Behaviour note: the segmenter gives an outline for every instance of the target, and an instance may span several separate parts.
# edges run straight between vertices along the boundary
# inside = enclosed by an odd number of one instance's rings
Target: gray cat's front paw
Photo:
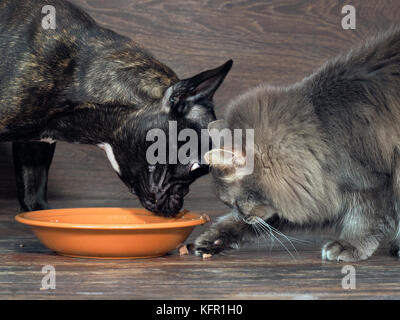
[[[226,234],[221,233],[216,229],[211,228],[207,231],[201,235],[195,240],[194,247],[194,251],[196,255],[200,256],[204,254],[210,254],[212,255],[217,254],[225,250],[232,249],[240,247],[234,240],[233,238]]]
[[[326,260],[352,262],[369,259],[369,255],[365,252],[357,248],[350,243],[344,240],[337,240],[335,241],[331,241],[327,243],[323,246],[322,253],[322,259]]]

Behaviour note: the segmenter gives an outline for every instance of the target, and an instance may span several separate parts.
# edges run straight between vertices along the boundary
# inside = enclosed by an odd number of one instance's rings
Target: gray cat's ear
[[[245,159],[242,155],[238,155],[234,153],[231,151],[223,149],[212,149],[204,155],[204,158],[207,164],[211,166],[224,168],[235,167],[239,167],[245,165]]]
[[[222,130],[226,129],[225,121],[222,119],[208,123],[208,133],[211,138],[213,146],[213,148],[223,148],[225,139],[229,139],[226,141],[231,141],[232,139],[229,131],[225,132]],[[227,135],[226,137],[224,136]]]
[[[214,129],[220,131],[225,128],[225,121],[222,119],[217,120],[213,121],[208,124],[208,132],[210,135],[210,131]]]

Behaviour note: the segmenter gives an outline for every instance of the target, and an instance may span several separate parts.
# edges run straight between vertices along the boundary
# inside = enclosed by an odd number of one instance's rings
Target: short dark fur
[[[159,165],[149,168],[145,156],[147,143],[145,139],[147,131],[152,128],[168,129],[168,120],[176,120],[179,128],[192,128],[198,131],[215,118],[212,100],[214,94],[232,65],[231,60],[219,68],[202,73],[192,78],[180,81],[174,72],[151,56],[147,51],[131,40],[99,26],[91,17],[70,3],[60,0],[2,0],[0,7],[0,141],[13,141],[13,151],[19,198],[23,210],[33,210],[49,208],[46,197],[47,175],[56,145],[36,141],[49,139],[90,144],[110,144],[120,169],[119,176],[130,189],[137,194],[145,207],[161,215],[175,215],[180,209],[189,186],[197,177],[208,172],[208,166],[202,166],[193,173],[187,165]],[[43,30],[41,23],[44,16],[41,12],[44,5],[53,5],[56,10],[56,30]],[[195,119],[188,116],[194,105],[204,111]]]
[[[250,91],[233,102],[227,115],[224,126],[230,128],[255,128],[255,170],[252,175],[239,176],[234,173],[238,165],[214,163],[212,170],[221,199],[233,209],[233,213],[224,217],[196,240],[197,252],[216,253],[236,245],[247,237],[256,235],[254,230],[263,221],[281,231],[296,228],[332,227],[337,233],[338,240],[329,242],[323,247],[322,254],[324,259],[351,261],[366,259],[372,255],[384,237],[392,239],[392,253],[398,256],[400,241],[399,219],[400,213],[400,29],[393,29],[364,43],[356,49],[329,62],[309,77],[289,87],[279,88],[264,85]],[[239,149],[237,157],[244,157]]]

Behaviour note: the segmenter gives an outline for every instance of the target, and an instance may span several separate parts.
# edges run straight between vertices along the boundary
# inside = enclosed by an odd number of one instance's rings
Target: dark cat
[[[67,1],[57,0],[2,0],[0,4],[0,120],[0,142],[13,141],[13,152],[19,199],[23,211],[45,209],[49,207],[47,200],[47,178],[55,147],[55,140],[96,145],[104,149],[116,173],[132,192],[137,194],[144,207],[160,215],[173,216],[179,212],[190,185],[197,177],[208,173],[208,166],[200,164],[200,157],[187,163],[149,165],[146,156],[146,150],[150,143],[146,139],[146,134],[154,127],[168,132],[169,121],[174,121],[179,129],[190,128],[199,133],[211,121],[215,120],[212,97],[233,64],[229,61],[219,68],[207,71],[188,79],[180,80],[173,71],[132,40],[100,26],[87,14]],[[49,5],[54,8],[56,20],[55,30],[42,27],[42,8]]]
[[[292,86],[279,88],[263,85],[248,92],[232,102],[225,120],[220,127],[231,129],[254,128],[254,173],[241,176],[238,172],[245,162],[244,148],[234,148],[232,153],[224,149],[216,149],[207,154],[220,199],[234,210],[231,214],[224,216],[196,240],[195,252],[214,254],[226,249],[235,247],[242,241],[255,236],[257,231],[273,232],[301,228],[333,227],[337,234],[337,240],[326,243],[322,250],[322,259],[333,260],[354,261],[367,259],[373,254],[385,236],[391,239],[391,253],[399,257],[400,232],[399,228],[400,198],[400,29],[392,30],[327,63],[315,73]],[[220,161],[227,154],[232,156],[229,162]]]

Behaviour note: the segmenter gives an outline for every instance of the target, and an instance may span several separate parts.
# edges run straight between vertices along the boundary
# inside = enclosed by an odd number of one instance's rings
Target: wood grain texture
[[[10,148],[10,144],[0,144],[0,299],[20,299],[25,298],[44,299],[143,298],[147,299],[172,298],[274,299],[379,298],[400,298],[399,262],[389,256],[385,247],[369,261],[355,264],[357,275],[357,290],[343,290],[341,286],[343,263],[322,263],[319,251],[323,239],[316,237],[311,246],[301,248],[299,257],[295,262],[281,247],[271,251],[263,245],[258,249],[256,245],[205,261],[192,256],[181,257],[174,255],[148,260],[114,261],[82,260],[57,256],[42,247],[27,228],[17,225],[13,217],[18,211]],[[354,0],[350,2],[357,8],[357,30],[345,30],[341,28],[341,9],[346,1],[276,0],[271,1],[251,0],[112,0],[72,0],[88,12],[102,25],[132,38],[153,52],[155,56],[175,70],[180,77],[184,78],[206,69],[217,66],[229,58],[235,59],[234,67],[216,96],[217,115],[222,116],[230,99],[239,93],[262,82],[278,85],[293,83],[300,80],[317,68],[326,60],[348,50],[353,45],[369,36],[394,24],[399,24],[400,2],[396,0]],[[59,143],[50,174],[49,199],[54,207],[103,206],[139,206],[139,202],[125,188],[116,176],[102,151],[94,147]],[[192,210],[207,211],[214,218],[227,210],[216,198],[210,177],[204,177],[195,183],[187,198],[185,207]],[[41,269],[46,264],[55,265],[57,272],[57,289],[53,291],[39,291],[42,276]],[[204,229],[198,228],[191,239]]]
[[[375,299],[400,298],[400,288],[399,261],[388,256],[387,248],[383,248],[368,261],[352,264],[356,271],[356,290],[346,290],[342,289],[342,279],[346,275],[342,273],[343,263],[321,261],[319,252],[320,240],[313,237],[309,245],[298,247],[299,253],[294,260],[281,248],[275,247],[271,250],[269,243],[260,243],[205,260],[194,256],[179,256],[176,250],[166,257],[132,260],[102,260],[80,259],[59,256],[46,249],[34,238],[26,227],[14,224],[13,215],[1,215],[0,220],[0,262],[0,299],[198,299]],[[41,268],[49,264],[56,268],[56,290],[40,290],[42,277]],[[16,208],[8,202],[2,202],[1,205],[11,211]],[[205,228],[200,226],[190,237],[189,242]],[[103,205],[103,201],[95,201],[90,205]],[[69,201],[56,204],[71,205]],[[218,213],[211,214],[214,219]]]

